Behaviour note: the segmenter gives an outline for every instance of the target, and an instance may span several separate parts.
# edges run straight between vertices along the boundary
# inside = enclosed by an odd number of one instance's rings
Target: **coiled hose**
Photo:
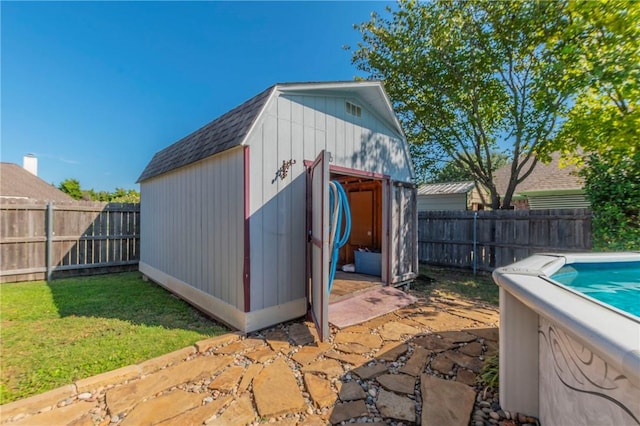
[[[349,239],[351,228],[351,215],[347,196],[342,186],[339,182],[334,180],[329,183],[330,189],[330,214],[329,247],[332,252],[330,266],[328,287],[330,294],[335,276],[339,253],[339,249],[345,245]],[[345,220],[345,225],[341,235],[338,234],[342,228],[343,215]]]

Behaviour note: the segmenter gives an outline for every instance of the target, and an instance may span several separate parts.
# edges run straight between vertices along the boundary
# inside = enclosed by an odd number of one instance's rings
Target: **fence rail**
[[[139,259],[140,209],[138,204],[111,203],[41,204],[13,202],[0,204],[0,282],[14,282],[83,274],[100,273],[136,269]]]
[[[588,251],[592,248],[591,233],[591,212],[587,209],[560,209],[556,210],[542,210],[468,211],[445,211],[419,212],[418,231],[419,261],[424,263],[490,271],[497,267],[504,266],[539,252],[579,252]]]

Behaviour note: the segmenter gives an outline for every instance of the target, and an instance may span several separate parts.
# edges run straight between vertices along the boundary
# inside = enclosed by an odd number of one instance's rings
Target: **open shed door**
[[[329,335],[328,310],[329,292],[328,288],[330,255],[329,250],[329,164],[330,153],[323,150],[311,166],[309,171],[311,183],[310,187],[311,193],[310,201],[311,213],[310,234],[311,256],[311,289],[310,293],[311,303],[311,314],[321,341],[327,339]]]
[[[418,274],[418,253],[417,230],[417,189],[414,184],[394,181],[391,184],[391,241],[390,284],[398,284],[416,278]]]

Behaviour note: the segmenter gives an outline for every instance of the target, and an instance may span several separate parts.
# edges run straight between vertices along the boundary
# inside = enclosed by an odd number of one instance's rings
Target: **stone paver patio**
[[[140,364],[79,381],[71,385],[0,407],[0,424],[13,426],[46,424],[93,425],[237,425],[267,423],[279,425],[323,425],[343,422],[377,424],[468,425],[474,415],[474,406],[479,400],[474,382],[485,358],[498,350],[498,309],[440,297],[434,297],[364,323],[341,330],[333,329],[330,342],[320,343],[312,324],[302,321],[287,323],[245,336],[233,333],[199,342],[195,345]]]

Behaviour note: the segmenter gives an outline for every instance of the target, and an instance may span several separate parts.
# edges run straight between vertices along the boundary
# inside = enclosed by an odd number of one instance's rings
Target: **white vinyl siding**
[[[250,159],[251,311],[285,303],[305,296],[306,208],[306,172],[304,160],[313,161],[324,148],[332,154],[331,165],[388,175],[395,180],[410,182],[412,177],[409,155],[401,135],[369,110],[357,99],[351,101],[361,106],[361,118],[347,114],[345,103],[351,99],[343,96],[305,95],[278,93],[269,102],[245,143],[250,146]],[[278,174],[283,161],[295,161],[283,180]]]
[[[551,209],[569,209],[590,208],[590,204],[584,194],[559,194],[555,195],[540,195],[538,196],[528,195],[527,198],[530,210]]]
[[[169,275],[242,310],[244,306],[243,283],[244,195],[243,148],[235,148],[151,179],[141,183],[141,261]]]
[[[418,211],[432,211],[455,210],[467,210],[467,194],[463,193],[459,194],[441,194],[419,195],[418,198]]]

